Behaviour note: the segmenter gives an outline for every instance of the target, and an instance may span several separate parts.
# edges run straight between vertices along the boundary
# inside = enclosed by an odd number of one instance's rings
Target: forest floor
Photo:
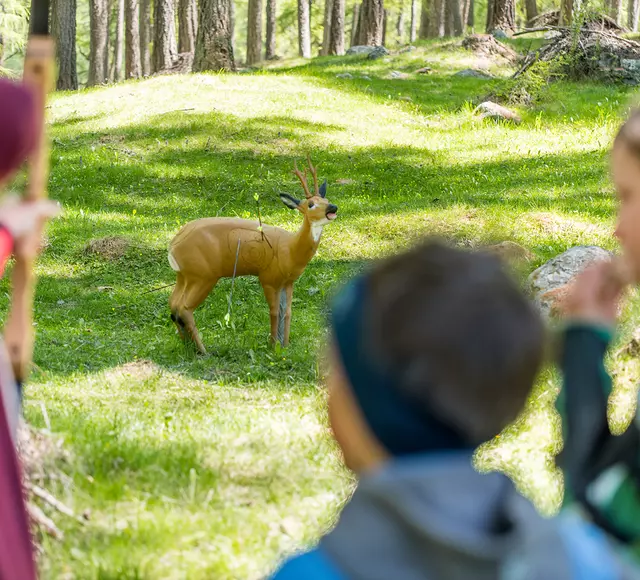
[[[53,143],[50,195],[64,204],[67,213],[50,226],[48,244],[38,267],[36,369],[26,391],[26,417],[31,424],[61,436],[68,453],[55,464],[65,476],[44,485],[78,513],[89,511],[87,524],[53,513],[65,540],[43,537],[42,579],[259,579],[274,567],[283,554],[312,542],[332,521],[354,482],[342,467],[327,427],[320,355],[326,339],[327,300],[341,283],[371,260],[409,244],[423,234],[439,234],[468,247],[510,239],[534,254],[521,275],[575,244],[595,244],[614,250],[615,201],[608,173],[608,148],[631,95],[629,88],[559,82],[544,88],[536,106],[520,110],[524,121],[517,126],[475,120],[472,104],[504,82],[455,77],[454,72],[478,64],[474,55],[448,45],[430,45],[376,62],[359,57],[281,63],[269,70],[249,74],[166,77],[53,96],[49,113]],[[179,342],[168,316],[168,289],[146,293],[174,281],[165,255],[169,240],[187,220],[214,215],[256,217],[254,194],[259,194],[263,221],[290,229],[298,228],[301,217],[279,203],[277,192],[300,193],[290,168],[309,152],[329,184],[328,198],[340,207],[337,221],[325,228],[319,251],[295,287],[291,348],[275,351],[267,346],[268,312],[256,279],[236,281],[230,324],[225,323],[230,282],[223,281],[195,315],[210,356],[197,358]],[[540,382],[521,421],[479,451],[479,466],[505,468],[546,513],[558,508],[562,484],[551,459],[558,448],[558,425],[551,408],[558,388],[551,371]],[[632,367],[614,360],[620,373],[614,406],[616,424],[623,424],[633,412]],[[640,307],[627,306],[621,342],[640,319]],[[0,309],[6,311],[8,280],[1,284]],[[392,70],[407,73],[406,79],[387,79]],[[433,69],[429,76],[413,74],[426,64]],[[492,72],[505,77],[510,69],[495,65]]]

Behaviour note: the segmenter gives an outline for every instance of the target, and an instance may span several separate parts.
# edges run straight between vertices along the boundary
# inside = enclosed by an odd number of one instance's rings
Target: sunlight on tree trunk
[[[353,7],[352,22],[351,38],[350,45],[353,46],[357,44],[357,40],[359,36],[359,24],[360,4],[356,2]]]
[[[150,45],[152,36],[151,33],[151,0],[141,0],[140,5],[140,45],[142,72],[143,76],[149,76],[151,73],[151,58]]]
[[[114,79],[116,82],[122,80],[123,76],[124,30],[124,0],[117,0],[116,7],[116,29],[114,49]]]
[[[196,0],[179,0],[178,15],[179,24],[178,37],[178,53],[194,53],[197,33],[198,20]]]
[[[272,60],[276,58],[276,31],[277,21],[276,0],[267,0],[266,5],[266,14],[267,19],[266,28],[266,37],[265,56],[266,60]]]
[[[247,31],[247,50],[246,61],[247,65],[251,65],[259,63],[262,59],[262,0],[249,0],[248,6]]]
[[[410,33],[410,43],[414,43],[417,38],[418,25],[419,15],[419,7],[418,0],[411,0],[411,10]]]
[[[382,44],[383,40],[384,9],[383,0],[363,0],[360,12],[360,26],[358,44],[368,46],[377,46]]]
[[[346,4],[345,6],[345,0],[332,0],[332,11],[328,52],[328,54],[340,56],[345,54],[344,41],[345,17]]]
[[[200,0],[200,13],[194,61],[194,71],[235,71],[235,63],[232,38],[233,33],[232,22],[233,5],[231,0]]]
[[[560,0],[560,4],[559,23],[560,26],[567,26],[571,25],[573,18],[573,11],[574,7],[573,4],[573,0]]]
[[[58,64],[58,76],[56,86],[57,90],[78,90],[78,82],[76,64],[76,0],[54,0],[51,7],[51,23],[52,33],[56,43],[56,53]]]
[[[140,43],[140,21],[139,23],[140,8],[137,0],[126,0],[125,14],[126,18],[125,73],[127,78],[139,78],[141,74]]]
[[[154,47],[153,54],[154,68],[156,72],[169,70],[172,68],[177,56],[177,47],[175,29],[175,17],[173,0],[156,0],[155,8],[154,31]]]
[[[382,44],[383,46],[387,44],[387,34],[388,24],[389,14],[387,9],[384,9],[383,12],[382,33]]]
[[[298,24],[298,34],[299,56],[306,58],[311,58],[311,43],[310,20],[310,7],[309,0],[297,0]]]
[[[463,3],[462,8],[462,18],[463,30],[465,26],[473,26],[473,23],[470,24],[469,20],[470,20],[472,14],[473,8],[473,0],[462,0]]]
[[[321,55],[325,56],[329,54],[329,48],[331,31],[332,19],[332,8],[333,4],[332,0],[325,0],[324,7],[323,35],[323,41],[321,51]]]
[[[463,34],[464,30],[460,0],[448,0],[450,14],[451,28],[452,34],[457,37]]]
[[[638,24],[640,12],[640,0],[629,0],[628,9],[628,28],[633,32],[638,32]]]
[[[396,38],[397,36],[396,42],[399,44],[403,44],[405,35],[405,17],[404,4],[401,4],[398,14],[396,26]]]
[[[621,25],[623,17],[623,0],[611,0],[611,10],[610,15],[612,19],[616,21],[617,24]]]
[[[107,81],[107,68],[108,58],[107,49],[108,27],[108,4],[107,0],[90,0],[90,55],[89,60],[88,83],[89,86],[99,85]]]

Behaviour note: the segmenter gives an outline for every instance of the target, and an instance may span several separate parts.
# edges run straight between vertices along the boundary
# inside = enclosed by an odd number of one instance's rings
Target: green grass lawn
[[[164,77],[53,97],[49,114],[53,142],[50,196],[63,202],[67,212],[49,228],[49,243],[38,266],[36,370],[27,389],[26,416],[30,422],[62,436],[69,454],[56,463],[64,475],[45,486],[79,513],[91,510],[86,526],[55,515],[66,536],[61,542],[43,538],[42,578],[258,579],[271,570],[283,554],[314,541],[331,522],[353,485],[330,438],[324,409],[323,366],[317,360],[326,341],[327,300],[340,283],[374,259],[409,244],[423,234],[439,234],[468,247],[507,239],[518,242],[536,254],[527,271],[576,244],[596,244],[612,249],[615,205],[607,169],[607,151],[631,93],[613,86],[559,83],[545,89],[541,102],[522,112],[521,126],[476,122],[472,105],[502,82],[452,77],[452,72],[475,64],[473,56],[449,45],[429,46],[373,63],[358,57],[282,63],[275,69],[247,74]],[[268,347],[268,311],[256,279],[237,280],[230,326],[224,323],[231,282],[223,281],[195,315],[210,356],[197,358],[179,342],[168,316],[168,289],[146,292],[174,281],[166,257],[167,243],[184,222],[208,215],[256,217],[255,193],[259,194],[264,221],[295,230],[301,218],[279,203],[277,192],[300,193],[291,166],[308,152],[329,182],[328,198],[340,207],[338,220],[326,228],[318,253],[295,288],[291,348],[275,352]],[[545,511],[557,509],[562,481],[551,465],[559,428],[550,409],[557,390],[551,373],[541,381],[522,420],[479,452],[480,465],[507,469]],[[633,393],[631,364],[619,363],[620,385],[614,407],[617,426],[629,419]],[[123,256],[110,258],[85,251],[88,241],[117,235],[129,241]],[[640,310],[630,305],[623,337],[640,317]],[[429,77],[412,74],[425,63],[434,69]],[[388,80],[393,70],[410,73],[407,80]],[[8,282],[4,280],[0,305],[6,311]],[[354,79],[335,78],[348,71]],[[503,77],[508,69],[493,67]]]

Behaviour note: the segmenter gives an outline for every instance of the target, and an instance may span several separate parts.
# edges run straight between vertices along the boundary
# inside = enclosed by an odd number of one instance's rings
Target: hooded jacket
[[[453,453],[392,461],[378,471],[363,478],[343,512],[335,529],[323,538],[316,550],[291,559],[277,572],[273,580],[608,580],[637,580],[640,576],[617,555],[605,535],[598,529],[573,516],[549,519],[540,516],[530,502],[518,493],[509,479],[499,473],[481,474],[474,470],[468,453]]]

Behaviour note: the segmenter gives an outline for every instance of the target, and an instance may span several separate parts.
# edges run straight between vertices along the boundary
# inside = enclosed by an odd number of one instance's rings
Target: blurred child
[[[497,434],[521,413],[542,364],[545,332],[540,316],[493,256],[462,251],[431,241],[379,264],[369,274],[350,283],[336,301],[333,310],[333,366],[328,381],[330,423],[346,463],[359,477],[359,483],[333,531],[321,539],[318,548],[289,560],[275,575],[275,580],[543,580],[633,578],[613,559],[605,535],[574,520],[545,520],[502,473],[480,474],[472,466],[472,450]]]

